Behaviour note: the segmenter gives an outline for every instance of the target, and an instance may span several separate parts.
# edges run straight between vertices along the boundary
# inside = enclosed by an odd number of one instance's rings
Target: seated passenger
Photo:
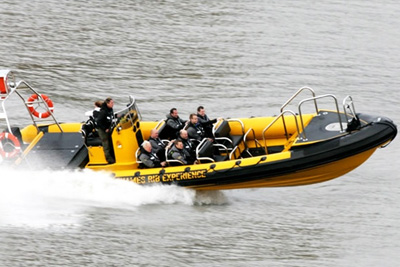
[[[171,132],[170,131],[169,137],[171,140],[177,138],[179,131],[180,130],[184,128],[185,126],[186,121],[183,120],[179,117],[178,112],[176,108],[172,108],[167,116],[166,124],[169,128]]]
[[[164,161],[165,159],[165,149],[166,145],[163,142],[159,137],[159,133],[157,129],[152,129],[150,133],[150,138],[147,140],[151,143],[153,151],[153,152],[157,154],[161,161]]]
[[[196,114],[192,113],[189,118],[190,120],[189,124],[188,125],[187,131],[189,138],[194,139],[198,141],[201,141],[206,135],[205,131],[202,125],[198,122],[198,118]]]
[[[156,154],[152,150],[152,146],[150,142],[148,141],[144,141],[141,147],[141,151],[139,156],[138,157],[139,160],[142,161],[142,165],[145,167],[151,168],[158,167],[162,167],[166,166],[166,162],[165,161],[161,161]]]
[[[182,129],[180,132],[178,139],[182,141],[184,148],[189,154],[192,161],[194,162],[196,158],[196,148],[198,144],[197,142],[196,144],[191,140],[189,139],[188,134],[186,130]]]
[[[174,143],[173,147],[171,149],[168,154],[168,158],[178,160],[183,163],[182,164],[186,165],[187,164],[193,164],[193,162],[190,158],[190,154],[184,149],[183,142],[180,140],[175,140]]]
[[[213,138],[214,138],[212,131],[213,127],[213,124],[218,121],[216,120],[220,120],[223,118],[221,118],[210,120],[206,114],[203,106],[199,106],[197,109],[197,113],[198,121],[203,127],[204,128],[206,137]]]

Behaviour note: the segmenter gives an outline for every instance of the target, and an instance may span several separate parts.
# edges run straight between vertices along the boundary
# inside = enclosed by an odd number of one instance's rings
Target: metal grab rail
[[[60,125],[56,119],[53,114],[50,110],[47,103],[43,99],[41,95],[27,83],[26,82],[22,80],[23,81],[18,82],[15,89],[19,89],[17,88],[21,85],[19,84],[23,84],[26,86],[38,96],[38,99],[40,104],[44,104],[45,108],[50,115],[52,119],[59,129],[61,133],[63,131]],[[37,121],[40,122],[40,121],[35,119],[30,111],[29,112],[28,104],[23,97],[19,92],[15,91],[18,95],[24,102],[29,113],[36,128],[38,129],[38,127],[36,123]]]
[[[161,119],[163,120],[158,121],[157,125],[153,128],[159,130],[162,125],[164,125],[165,121],[165,119]]]
[[[7,113],[5,107],[5,99],[7,98],[0,98],[1,103],[0,118],[0,122],[4,119],[6,123],[7,128],[10,133],[11,131],[12,133],[11,128],[8,118]]]
[[[356,114],[354,103],[352,98],[349,94],[348,96],[344,98],[343,103],[343,107],[345,116],[347,121],[349,121],[349,118],[346,110],[349,109],[349,110],[352,114],[354,118],[357,117]],[[346,103],[349,102],[349,104]]]
[[[281,106],[280,112],[283,112],[284,108],[292,102],[301,92],[305,90],[309,90],[312,94],[313,97],[316,97],[316,95],[313,89],[309,87],[305,86],[301,88]],[[314,103],[316,111],[317,113],[318,111],[318,109],[317,102],[315,99]]]
[[[42,122],[46,120],[36,120],[33,116],[28,107],[28,103],[21,94],[18,90],[28,89],[29,90],[34,94],[38,95],[37,101],[38,99],[38,103],[43,104],[45,109],[49,112],[52,121],[56,124],[60,131],[61,132],[63,132],[63,130],[59,123],[54,116],[49,107],[47,103],[43,99],[40,93],[39,93],[25,81],[21,80],[15,84],[15,87],[11,88],[11,92],[8,93],[7,97],[5,97],[2,101],[2,107],[3,113],[2,113],[6,122],[8,130],[11,132],[11,127],[8,118],[6,110],[5,105],[6,100],[14,93],[15,93],[20,97],[24,104],[29,114],[34,125],[38,132],[40,131],[36,122]],[[24,85],[25,87],[21,86]]]
[[[241,125],[242,135],[246,134],[245,133],[245,129],[244,124],[241,120],[237,119],[227,119],[228,122],[235,122],[240,124]]]
[[[250,131],[253,135],[253,139],[255,143],[256,148],[260,147],[262,146],[256,138],[255,130],[251,128],[249,128],[249,129],[244,136],[243,141],[244,139],[245,145],[247,141],[247,137],[250,133]]]
[[[334,100],[336,106],[336,110],[337,112],[341,130],[341,132],[345,131],[343,129],[342,120],[340,116],[338,103],[337,99],[334,95],[330,94],[325,94],[327,95],[322,95],[315,97],[310,98],[300,101],[298,108],[299,110],[299,114],[301,122],[302,130],[305,137],[304,128],[304,123],[302,114],[301,109],[302,104],[309,101],[314,101],[316,104],[316,100],[319,99],[323,98],[332,97]],[[317,112],[318,114],[318,109]]]
[[[265,134],[270,127],[274,124],[282,117],[282,120],[284,127],[286,139],[287,141],[289,138],[287,131],[286,124],[284,120],[284,115],[285,113],[289,113],[293,115],[294,116],[297,130],[298,133],[300,134],[298,123],[296,115],[293,111],[289,110],[285,110],[281,112],[279,116],[278,116],[266,127],[264,129],[262,133],[263,136],[264,146],[265,153],[268,154],[267,144],[265,136]],[[304,137],[305,139],[305,134]]]
[[[245,152],[252,157],[253,156],[250,152],[248,148],[247,141],[247,136],[251,133],[253,134],[253,138],[255,146],[255,148],[261,148],[262,146],[258,140],[256,138],[255,130],[253,128],[249,128],[249,129],[245,134],[243,138],[244,143],[245,147]]]

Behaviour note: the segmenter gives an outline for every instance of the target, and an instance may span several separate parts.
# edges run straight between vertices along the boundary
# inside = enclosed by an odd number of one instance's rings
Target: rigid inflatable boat
[[[356,112],[352,96],[347,96],[339,106],[337,98],[332,94],[316,95],[313,89],[306,87],[301,88],[282,106],[278,115],[267,117],[234,118],[220,120],[213,125],[214,140],[204,139],[198,144],[195,152],[197,164],[185,165],[177,160],[167,160],[166,167],[142,168],[138,155],[142,142],[148,139],[151,129],[158,129],[160,137],[166,136],[168,127],[165,121],[143,121],[134,97],[129,96],[126,108],[117,112],[111,135],[115,163],[109,165],[105,158],[101,142],[93,130],[87,131],[88,122],[61,123],[54,117],[53,104],[49,96],[38,92],[23,80],[15,81],[13,72],[3,69],[0,73],[0,130],[0,153],[2,164],[23,168],[45,168],[66,169],[85,168],[97,171],[107,171],[116,178],[128,180],[142,185],[171,184],[201,190],[213,190],[307,185],[326,181],[343,175],[359,166],[371,156],[377,148],[386,147],[397,135],[397,127],[389,118]],[[12,112],[15,107],[14,101],[20,102],[29,121],[28,125],[20,126],[11,122],[7,112]],[[327,101],[332,108],[323,110],[321,105]],[[295,111],[288,109],[289,104],[296,107]],[[300,95],[308,94],[308,98],[300,99]],[[172,140],[165,139],[166,144]]]

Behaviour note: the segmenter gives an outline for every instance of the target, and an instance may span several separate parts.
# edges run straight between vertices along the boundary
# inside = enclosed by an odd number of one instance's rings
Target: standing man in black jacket
[[[112,124],[114,117],[113,107],[114,103],[113,99],[109,97],[104,102],[102,105],[99,113],[96,120],[97,124],[97,130],[100,138],[102,142],[104,153],[107,161],[109,165],[115,163],[115,158],[114,160],[111,138]]]

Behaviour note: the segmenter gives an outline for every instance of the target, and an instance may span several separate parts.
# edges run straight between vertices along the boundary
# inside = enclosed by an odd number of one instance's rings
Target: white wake
[[[73,224],[80,215],[82,210],[92,207],[127,209],[134,210],[139,206],[154,204],[212,205],[219,205],[227,203],[225,195],[218,191],[200,192],[171,185],[140,186],[132,182],[115,179],[106,173],[94,172],[89,170],[77,171],[27,171],[4,169],[0,169],[0,225],[39,225],[54,224],[59,220],[64,223],[69,220]]]

